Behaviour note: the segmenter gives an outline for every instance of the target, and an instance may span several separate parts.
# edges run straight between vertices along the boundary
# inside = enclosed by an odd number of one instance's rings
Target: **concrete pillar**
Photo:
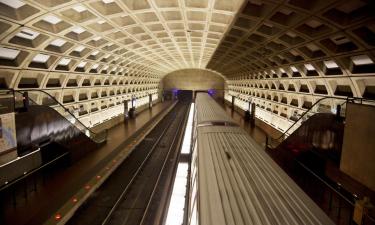
[[[129,115],[128,100],[124,100],[123,105],[124,103],[124,120],[126,123],[127,119],[128,121]]]
[[[251,103],[250,114],[250,123],[253,125],[255,125],[255,117],[256,109],[256,105],[255,103]]]
[[[149,108],[151,109],[153,105],[152,100],[152,94],[149,94]]]

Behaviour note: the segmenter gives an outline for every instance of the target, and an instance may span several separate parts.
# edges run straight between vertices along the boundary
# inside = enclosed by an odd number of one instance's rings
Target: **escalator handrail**
[[[33,89],[24,89],[20,90],[8,89],[9,90],[13,92],[13,93],[17,92],[21,94],[23,94],[23,92],[40,92],[45,94],[48,96],[56,103],[60,106],[67,112],[81,125],[87,130],[94,135],[96,135],[100,134],[93,131],[85,125],[73,114],[62,104],[53,96],[47,92],[43,90]],[[108,129],[104,130],[105,134],[105,136],[107,136],[107,130]],[[29,99],[38,105],[35,101],[29,98]],[[106,140],[107,137],[105,137]]]
[[[24,89],[20,90],[13,90],[21,94],[24,92],[31,92],[35,91],[37,92],[41,92],[47,95],[56,103],[60,106],[67,112],[86,129],[90,131],[90,133],[96,134],[98,133],[93,132],[91,129],[86,126],[73,114],[62,104],[53,96],[47,92],[43,90],[33,89]],[[31,100],[38,105],[35,101],[29,98]]]
[[[371,99],[352,97],[342,98],[330,96],[325,97],[321,98],[317,101],[307,110],[294,122],[291,126],[278,137],[276,138],[274,138],[267,134],[267,141],[268,143],[268,138],[270,138],[275,141],[280,139],[284,137],[290,129],[296,125],[307,113],[311,112],[311,111],[317,104],[326,99],[333,99],[344,100],[346,101],[342,104],[341,105],[345,104],[350,101],[357,101],[359,100],[362,104],[364,100],[365,101],[369,101],[371,102],[375,101]]]

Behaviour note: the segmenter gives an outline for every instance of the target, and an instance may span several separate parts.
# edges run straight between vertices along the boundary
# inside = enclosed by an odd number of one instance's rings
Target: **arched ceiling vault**
[[[228,77],[266,77],[275,75],[280,78],[282,73],[286,73],[289,78],[292,72],[300,72],[303,78],[306,71],[313,71],[324,76],[324,70],[328,68],[339,68],[346,75],[351,76],[353,73],[352,68],[356,65],[374,65],[375,29],[375,2],[366,0],[247,0],[241,9],[231,27],[227,32],[214,54],[207,67],[218,71]]]
[[[344,97],[348,96],[363,97],[375,99],[375,1],[368,0],[144,0],[0,0],[0,88],[33,88],[46,90],[62,103],[71,108],[87,108],[86,123],[96,124],[93,118],[98,111],[107,116],[107,110],[133,95],[141,97],[151,93],[157,95],[160,79],[170,72],[187,68],[207,69],[225,76],[231,93],[244,97],[252,96],[274,111],[275,116],[281,114],[279,105],[290,114],[297,110],[304,110],[305,106],[324,96]]]
[[[213,73],[221,77],[225,80],[227,80],[227,77],[220,73],[214,70],[209,69],[199,68],[199,70],[204,71],[208,71]],[[179,70],[176,70],[172,71],[167,74],[164,75],[166,76],[175,72],[181,71],[186,69],[178,69]],[[192,68],[187,68],[187,69],[191,69]]]
[[[337,86],[350,87],[353,96],[361,96],[367,87],[373,87],[375,83],[374,78],[375,14],[374,1],[362,0],[217,0],[0,0],[0,81],[10,87],[19,88],[20,81],[29,82],[28,78],[37,79],[37,87],[45,89],[51,77],[57,78],[64,73],[65,79],[74,76],[82,80],[85,75],[108,76],[100,80],[116,80],[118,75],[124,79],[135,77],[151,78],[153,82],[173,71],[186,68],[206,68],[232,79],[273,79],[276,83],[282,80],[293,82],[308,82],[311,90],[318,85],[325,85],[334,92]]]
[[[157,76],[162,76],[172,71],[185,68],[205,68],[208,62],[239,8],[242,4],[243,0],[96,0],[0,0],[0,35],[2,47],[0,57],[8,61],[0,65],[31,70],[35,69],[53,71],[59,71],[63,66],[68,72],[92,71],[105,71],[123,74],[129,73],[138,75]]]

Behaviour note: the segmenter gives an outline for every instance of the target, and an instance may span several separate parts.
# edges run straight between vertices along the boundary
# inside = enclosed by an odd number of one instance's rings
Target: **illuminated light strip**
[[[178,164],[178,165],[171,198],[169,206],[168,211],[166,222],[165,224],[168,225],[181,225],[183,222],[184,216],[184,212],[186,197],[187,184],[188,168],[189,168],[188,163],[184,162],[182,162]]]
[[[185,206],[187,194],[188,174],[189,164],[186,162],[180,162],[178,165],[173,187],[171,198],[169,204],[166,222],[165,225],[179,225],[183,224],[184,215],[185,211]],[[181,154],[190,154],[191,150],[192,134],[193,128],[194,108],[194,103],[192,103],[190,107],[188,119],[184,134],[183,143],[181,149]]]
[[[191,151],[191,140],[193,128],[194,109],[194,103],[192,103],[190,107],[190,109],[187,124],[185,131],[183,142],[181,150],[181,154],[189,154]]]

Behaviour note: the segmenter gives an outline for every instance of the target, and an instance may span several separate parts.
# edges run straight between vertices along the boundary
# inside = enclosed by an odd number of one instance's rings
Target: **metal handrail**
[[[303,168],[316,178],[332,191],[334,192],[344,200],[352,206],[354,206],[354,202],[353,202],[341,193],[340,193],[338,189],[334,187],[323,179],[302,163],[301,162],[297,160],[297,163]],[[339,187],[341,187],[340,185]]]
[[[63,154],[50,161],[46,163],[41,166],[31,170],[19,177],[12,181],[1,186],[0,187],[0,192],[1,192],[10,187],[18,183],[24,179],[31,176],[32,175],[40,171],[44,168],[56,162],[62,158],[68,155],[70,153],[68,152],[67,152]]]
[[[43,90],[35,89],[24,89],[20,90],[8,89],[1,89],[3,90],[7,90],[12,91],[14,98],[16,92],[22,94],[25,92],[40,92],[47,95],[50,98],[59,106],[63,108],[65,112],[69,113],[72,118],[74,118],[78,123],[92,134],[94,135],[92,136],[96,136],[102,133],[103,132],[97,133],[95,132],[91,129],[85,125],[72,113],[62,104],[53,96],[47,92]],[[108,134],[108,129],[103,130],[104,134],[104,142],[107,138]],[[29,98],[31,101],[38,105],[35,101]],[[53,108],[52,106],[51,108]]]
[[[344,99],[333,97],[324,97],[322,98],[317,101],[307,110],[297,119],[299,120],[297,120],[285,131],[277,138],[273,140],[277,140],[280,139],[286,135],[288,131],[304,117],[307,113],[311,112],[314,107],[322,101],[326,99],[332,99],[330,98],[335,99],[344,100]]]
[[[287,133],[289,131],[308,113],[311,112],[314,107],[322,101],[328,99],[335,99],[340,100],[344,100],[346,101],[339,105],[343,105],[351,101],[353,102],[359,100],[362,105],[364,101],[373,102],[375,102],[375,100],[362,98],[352,97],[343,98],[328,96],[329,97],[325,97],[321,98],[317,101],[307,110],[285,131],[278,137],[276,138],[274,138],[267,134],[266,137],[266,146],[268,146],[268,140],[269,138],[273,140],[274,141],[276,141],[284,137]]]

